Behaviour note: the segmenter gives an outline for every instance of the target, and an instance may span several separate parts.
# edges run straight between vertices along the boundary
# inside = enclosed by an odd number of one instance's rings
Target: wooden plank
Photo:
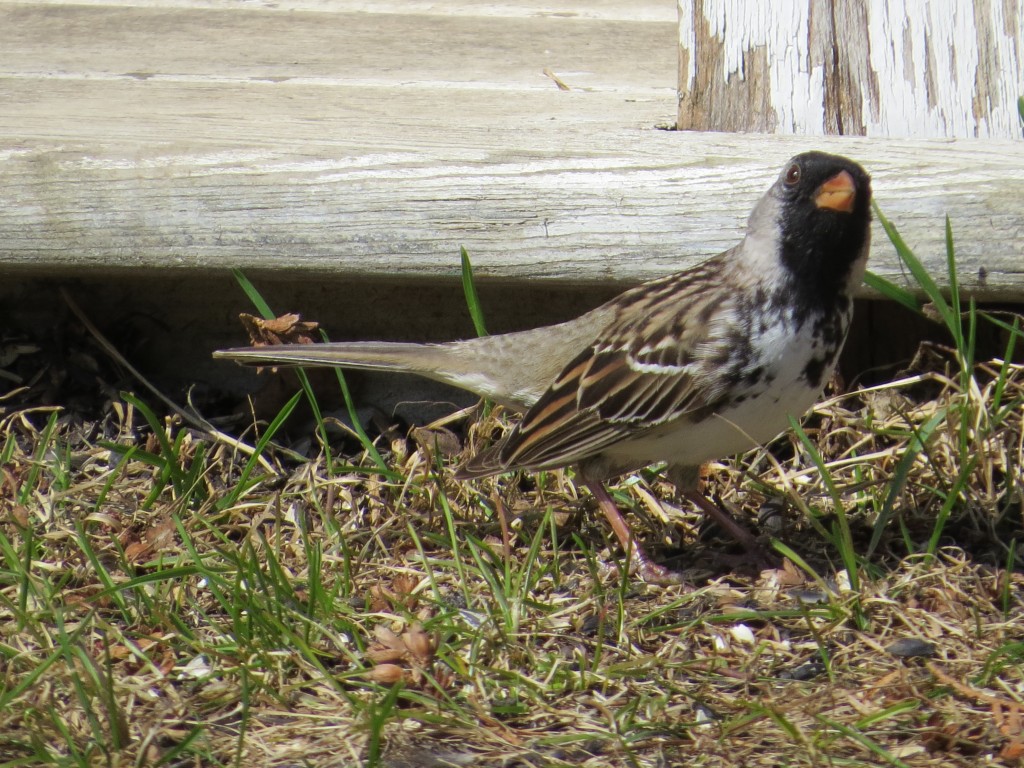
[[[489,13],[416,17],[336,11],[287,13],[211,3],[211,7],[0,4],[0,19],[0,270],[23,276],[225,272],[230,267],[318,279],[450,278],[458,272],[458,247],[467,246],[483,279],[627,283],[679,269],[736,242],[750,208],[786,157],[811,146],[842,152],[860,160],[875,174],[877,199],[936,274],[944,272],[943,215],[951,215],[966,287],[986,299],[1023,299],[1024,160],[1015,142],[873,141],[668,132],[654,129],[674,112],[674,24],[615,19],[627,6],[610,4],[609,18],[564,18],[529,7],[515,18]],[[888,276],[901,276],[892,251],[877,232],[872,268]],[[548,66],[573,89],[563,92],[541,72]]]
[[[0,6],[0,50],[4,51],[2,78],[29,78],[44,86],[49,78],[82,80],[130,78],[221,83],[268,81],[279,84],[295,79],[325,84],[467,87],[542,90],[556,87],[542,74],[545,67],[558,72],[573,88],[673,87],[674,51],[666,46],[674,26],[671,21],[651,22],[524,13],[520,16],[371,13],[332,8],[331,12],[295,10],[287,13],[239,4],[197,8],[155,4],[142,6],[100,4],[76,5],[2,2]],[[650,48],[655,41],[661,54],[651,55]]]
[[[414,141],[402,130],[374,133],[358,121],[338,120],[329,133],[337,137],[330,143],[280,136],[277,141],[175,144],[170,138],[148,144],[112,142],[75,146],[66,139],[26,142],[4,157],[0,209],[0,241],[6,269],[59,271],[185,268],[220,271],[233,266],[343,276],[440,277],[456,273],[458,246],[468,247],[482,277],[631,282],[678,269],[736,242],[750,207],[787,156],[810,146],[843,152],[861,160],[874,174],[877,200],[937,275],[944,273],[943,215],[951,215],[965,287],[988,299],[1022,298],[1024,160],[1014,144],[993,142],[915,142],[788,138],[578,127],[553,133],[530,124],[483,132],[463,126],[435,145]],[[873,269],[891,277],[900,273],[890,248],[876,231]],[[474,93],[449,100],[472,114]]]
[[[769,14],[766,3],[747,0],[680,0],[680,84],[679,127],[695,130],[765,131],[774,133],[966,138],[1022,138],[1017,101],[1024,92],[1024,0],[956,2],[865,0],[773,0]]]
[[[678,16],[676,3],[662,0],[589,0],[585,3],[544,0],[511,0],[507,3],[490,0],[103,0],[102,4],[93,0],[30,0],[34,6],[101,5],[112,7],[178,8],[259,11],[275,13],[290,13],[296,11],[309,11],[334,14],[347,13],[417,16],[465,16],[515,18],[545,17],[564,19],[593,19],[638,22],[659,22],[676,23]],[[2,0],[3,3],[20,2],[25,0]]]

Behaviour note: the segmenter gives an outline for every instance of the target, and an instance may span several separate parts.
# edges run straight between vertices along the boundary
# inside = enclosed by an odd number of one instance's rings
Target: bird
[[[441,343],[355,342],[263,346],[218,350],[213,356],[251,365],[332,367],[412,373],[459,387],[524,414],[503,436],[457,468],[456,480],[468,480],[521,470],[536,472],[574,466],[577,479],[590,490],[627,555],[630,571],[645,581],[661,584],[682,583],[680,575],[652,561],[636,539],[603,483],[662,461],[678,492],[752,550],[758,546],[754,535],[699,491],[700,466],[768,442],[788,429],[790,416],[800,417],[813,405],[830,378],[850,326],[854,293],[865,273],[870,246],[871,178],[858,163],[838,155],[809,150],[790,159],[751,211],[743,238],[737,245],[690,268],[640,284],[575,319],[529,330]]]

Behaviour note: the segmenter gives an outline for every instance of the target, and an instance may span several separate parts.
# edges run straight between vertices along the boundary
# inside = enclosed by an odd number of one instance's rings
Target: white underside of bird
[[[811,388],[800,378],[815,343],[809,322],[794,333],[776,326],[760,336],[759,352],[766,377],[773,381],[764,387],[753,387],[742,401],[698,421],[691,420],[684,430],[675,423],[668,423],[636,438],[606,447],[603,451],[610,465],[609,475],[614,473],[614,468],[629,466],[632,470],[661,461],[695,467],[708,461],[732,455],[770,441],[789,428],[789,417],[801,417],[816,401],[820,393],[819,388]],[[825,369],[825,379],[831,376],[834,364]]]

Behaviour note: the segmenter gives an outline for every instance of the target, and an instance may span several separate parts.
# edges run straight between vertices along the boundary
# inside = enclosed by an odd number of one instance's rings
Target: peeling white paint
[[[852,60],[866,62],[878,80],[877,104],[866,82],[862,86],[864,119],[868,136],[971,137],[1021,138],[1016,99],[1024,93],[1024,0],[996,0],[976,6],[969,0],[866,0],[867,29],[864,39],[843,40]],[[822,0],[703,0],[703,14],[711,35],[722,43],[724,64],[720,77],[724,82],[743,73],[743,54],[755,47],[766,47],[770,82],[770,102],[777,121],[777,133],[823,134],[825,71],[810,64],[809,19],[810,3]],[[691,52],[681,88],[684,93],[696,84],[696,30],[699,26],[693,14],[695,0],[679,0],[681,47]],[[980,117],[974,117],[977,80],[986,80],[984,53],[978,50],[986,28],[990,30],[993,64]],[[1006,13],[1016,14],[1016,22],[1006,20]],[[982,16],[982,32],[974,15]]]

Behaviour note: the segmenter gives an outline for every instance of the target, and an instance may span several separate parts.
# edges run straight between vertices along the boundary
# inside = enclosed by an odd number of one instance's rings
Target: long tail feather
[[[340,343],[277,345],[220,350],[213,353],[214,358],[235,360],[239,364],[265,366],[340,367],[367,370],[386,370],[415,373],[428,376],[444,363],[446,357],[443,346],[411,343],[385,342],[344,342]]]
[[[466,345],[474,342],[459,342],[448,344],[426,344],[391,342],[342,342],[336,343],[297,345],[281,345],[221,350],[213,353],[215,358],[228,359],[247,365],[269,366],[339,367],[360,370],[411,373],[458,387],[516,409],[526,408],[539,397],[539,391],[528,389],[521,390],[509,386],[504,379],[507,374],[507,367],[501,358],[467,355]]]

